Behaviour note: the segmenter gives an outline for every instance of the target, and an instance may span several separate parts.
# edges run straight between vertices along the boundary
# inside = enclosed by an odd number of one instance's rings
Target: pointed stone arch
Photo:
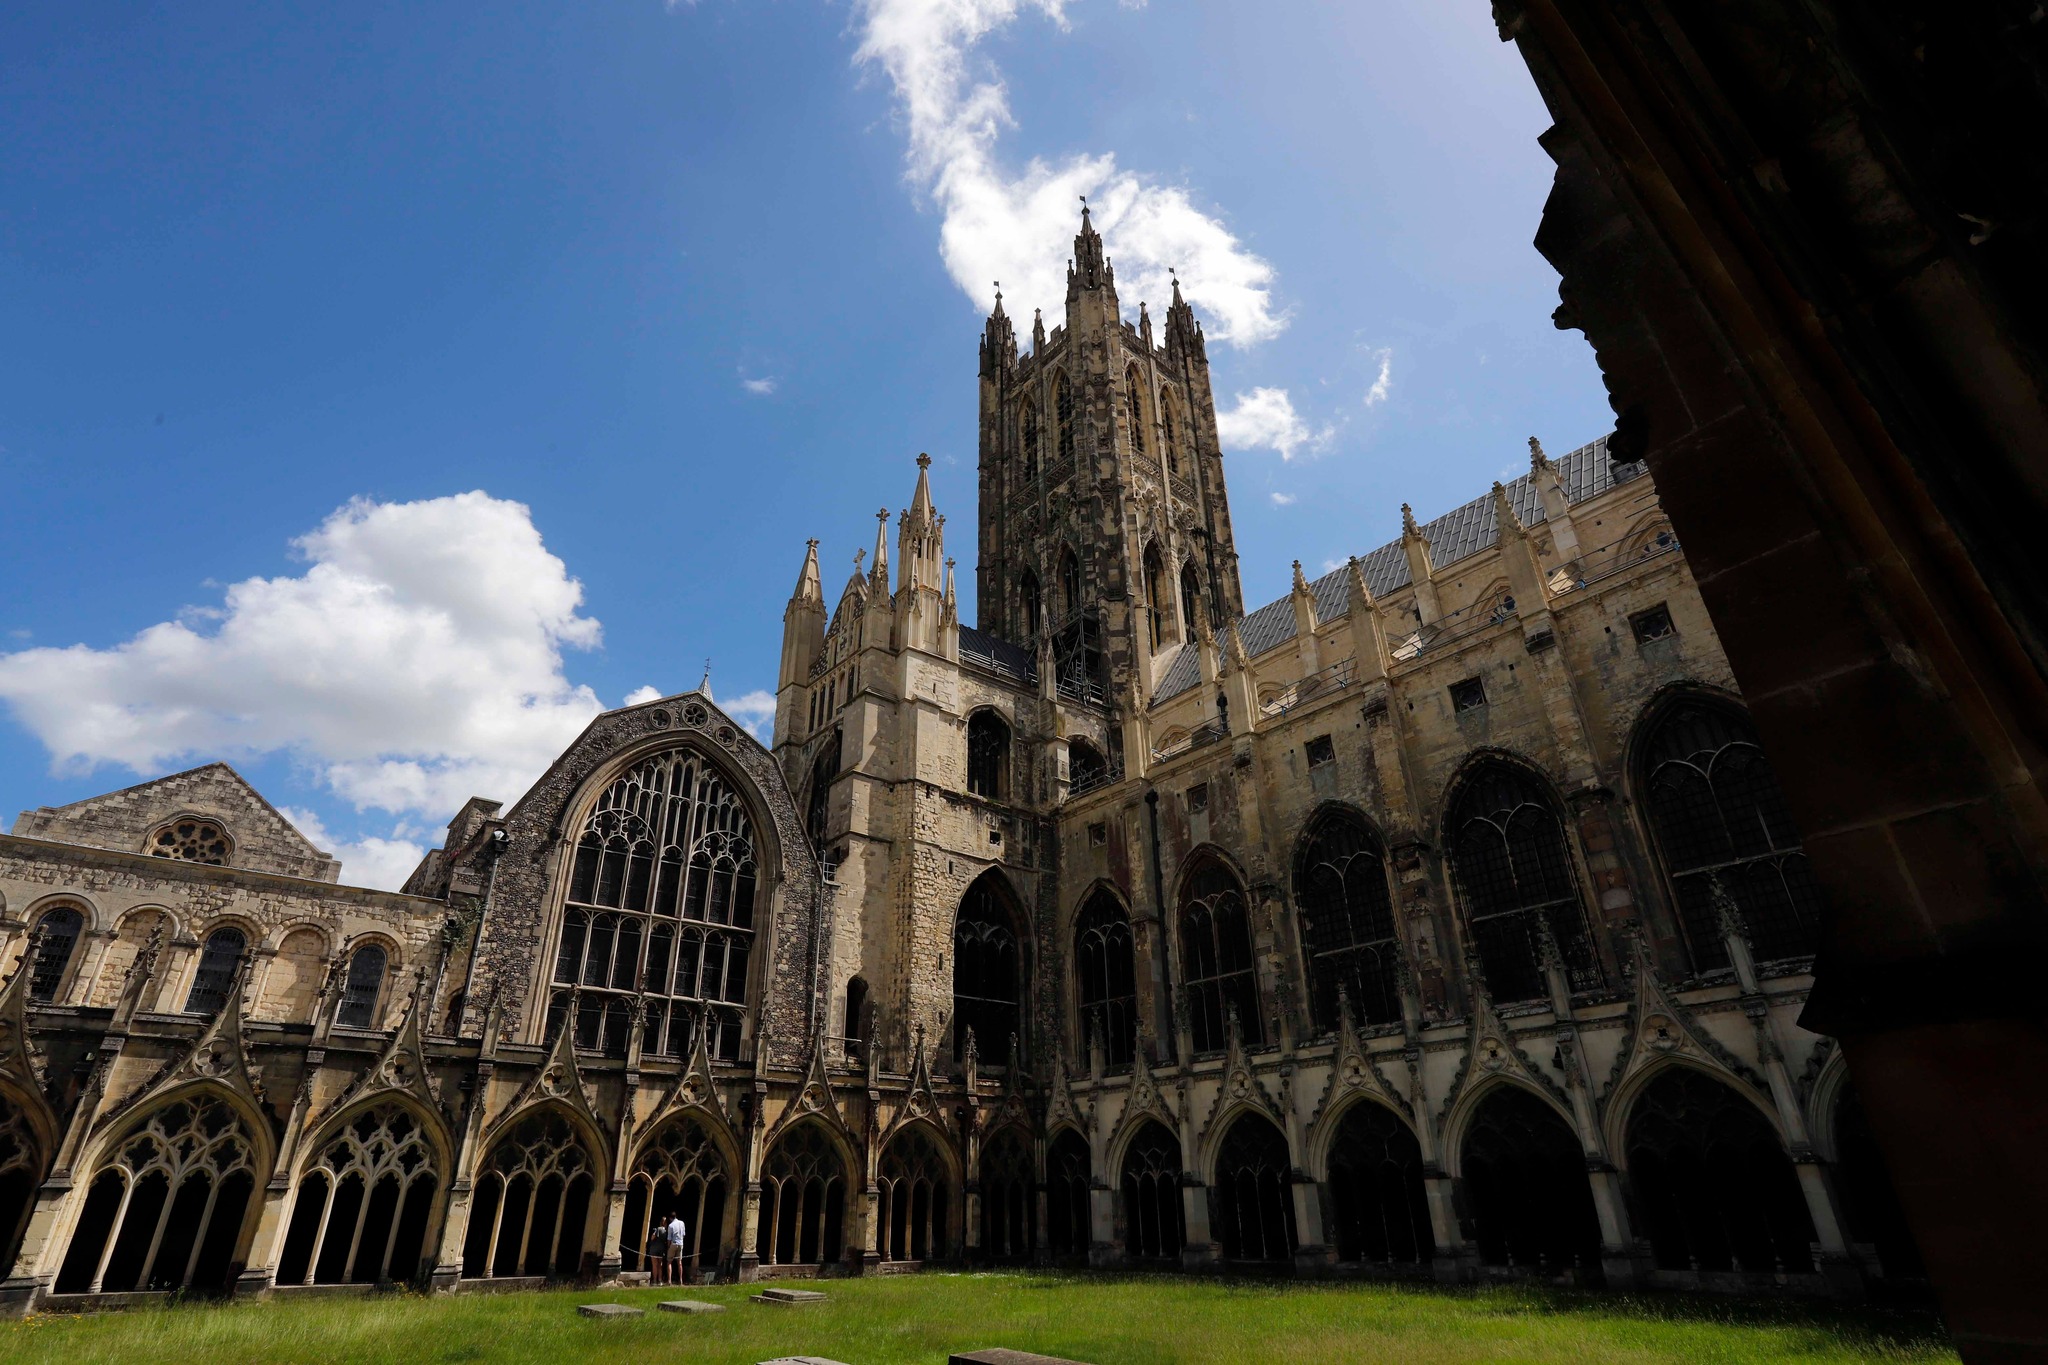
[[[602,1130],[591,1123],[587,1109],[555,1090],[514,1106],[493,1128],[475,1177],[463,1256],[464,1278],[568,1278],[581,1276],[593,1251],[608,1186]]]
[[[1226,1261],[1290,1264],[1298,1242],[1291,1185],[1295,1162],[1284,1127],[1275,1114],[1255,1104],[1239,1103],[1225,1112],[1203,1168],[1210,1192],[1211,1228]]]
[[[1265,1020],[1258,987],[1249,882],[1242,868],[1218,846],[1205,843],[1188,852],[1176,876],[1173,946],[1177,949],[1176,976],[1185,1001],[1190,1037],[1197,1053],[1225,1048],[1233,1017],[1244,1038],[1256,1045],[1265,1039]]]
[[[954,1060],[965,1060],[971,1030],[979,1057],[1007,1059],[1013,1036],[1026,1056],[1030,1050],[1026,1014],[1033,975],[1031,926],[1022,898],[1002,868],[990,867],[969,883],[956,909],[953,942],[953,1015],[949,1034]]]
[[[736,1237],[742,1189],[737,1177],[743,1165],[734,1138],[714,1106],[701,1104],[672,1107],[642,1130],[627,1164],[621,1252],[625,1270],[646,1270],[651,1229],[669,1213],[681,1217],[685,1225],[681,1257],[687,1276],[694,1278],[701,1268],[724,1266],[736,1252]]]
[[[285,1217],[285,1235],[275,1275],[277,1284],[413,1282],[424,1276],[434,1229],[440,1225],[453,1161],[451,1139],[437,1108],[423,1105],[407,1088],[393,1086],[370,1091],[323,1122],[305,1144]]]
[[[835,1263],[844,1251],[854,1183],[860,1172],[857,1150],[842,1127],[837,1129],[814,1111],[779,1129],[773,1144],[764,1144],[756,1244],[761,1266],[794,1265],[826,1266]]]

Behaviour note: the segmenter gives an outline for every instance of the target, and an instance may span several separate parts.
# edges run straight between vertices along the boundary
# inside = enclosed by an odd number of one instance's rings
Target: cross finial
[[[878,521],[886,523],[888,516],[888,509],[884,506],[876,513]]]
[[[931,463],[931,458],[928,453],[920,452],[916,462],[921,469],[925,469],[929,467]]]

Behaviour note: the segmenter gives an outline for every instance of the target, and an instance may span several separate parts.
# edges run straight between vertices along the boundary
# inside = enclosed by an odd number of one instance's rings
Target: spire
[[[697,690],[707,701],[714,700],[712,691],[711,672],[711,659],[706,657],[703,674]]]
[[[1149,351],[1153,346],[1153,330],[1146,303],[1141,300],[1139,322],[1139,334]]]
[[[1203,346],[1200,329],[1194,318],[1192,311],[1183,298],[1177,274],[1170,270],[1172,281],[1172,301],[1168,310],[1165,331],[1165,344],[1169,350],[1179,350],[1190,354],[1201,355]]]
[[[1292,571],[1292,591],[1298,595],[1306,595],[1309,590],[1302,567],[1301,560],[1293,560]]]
[[[944,575],[943,598],[946,610],[949,615],[957,616],[957,596],[955,578],[955,560],[948,556],[944,562],[945,571]]]
[[[873,555],[873,562],[869,574],[871,592],[886,598],[889,593],[889,564],[886,537],[888,514],[885,506],[877,511],[878,526]]]
[[[1538,438],[1532,435],[1528,440],[1532,473],[1541,473],[1554,467],[1544,450]]]
[[[909,513],[914,522],[928,522],[936,516],[930,489],[928,472],[932,461],[928,453],[920,452],[916,462],[919,470]]]
[[[1034,354],[1042,351],[1046,343],[1046,334],[1042,316],[1042,310],[1034,309],[1034,316],[1032,332],[1032,344]]]
[[[986,323],[981,344],[981,375],[990,376],[1013,367],[1016,359],[1016,347],[1013,327],[1003,308],[1000,283],[996,282],[995,305]]]
[[[818,557],[818,539],[812,538],[807,541],[807,551],[791,601],[792,605],[823,605],[821,578]]]
[[[1504,539],[1524,532],[1523,524],[1514,509],[1503,484],[1497,480],[1492,483],[1491,494],[1496,517],[1498,534]]]
[[[1104,253],[1102,239],[1093,226],[1085,196],[1081,196],[1082,218],[1080,230],[1074,241],[1074,254],[1069,268],[1068,299],[1072,302],[1080,290],[1114,285],[1113,272]]]

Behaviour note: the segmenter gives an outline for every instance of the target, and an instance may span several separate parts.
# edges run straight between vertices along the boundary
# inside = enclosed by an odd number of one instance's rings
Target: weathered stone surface
[[[624,1319],[644,1316],[644,1310],[634,1306],[612,1303],[580,1304],[577,1311],[581,1316],[599,1319]]]
[[[827,1301],[828,1295],[817,1291],[775,1287],[766,1289],[753,1297],[755,1302],[792,1306],[814,1304]]]
[[[661,1301],[657,1306],[660,1311],[673,1313],[694,1314],[719,1313],[726,1311],[725,1305],[692,1300]]]
[[[827,1358],[812,1356],[786,1356],[761,1362],[757,1365],[842,1365],[842,1363]]]

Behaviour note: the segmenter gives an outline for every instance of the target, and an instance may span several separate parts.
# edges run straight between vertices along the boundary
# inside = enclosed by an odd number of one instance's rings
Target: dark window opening
[[[1076,981],[1083,1047],[1101,1046],[1106,1066],[1121,1068],[1131,1065],[1136,1047],[1137,1009],[1134,943],[1131,927],[1123,908],[1107,890],[1098,888],[1087,901],[1076,921]]]
[[[1024,407],[1021,429],[1022,450],[1021,455],[1022,476],[1026,480],[1035,479],[1038,470],[1039,426],[1036,404],[1028,403]]]
[[[846,988],[843,1026],[845,1033],[846,1052],[849,1060],[858,1063],[864,1062],[869,1025],[867,1004],[868,1000],[868,985],[862,977],[856,976],[849,980]]]
[[[1200,631],[1200,624],[1203,620],[1203,602],[1199,576],[1191,559],[1181,570],[1181,590],[1183,614],[1188,627],[1188,638],[1193,639]]]
[[[83,917],[81,911],[69,906],[59,906],[46,912],[38,922],[34,947],[35,952],[30,983],[30,999],[43,1002],[53,1001],[60,988],[83,928]]]
[[[1248,908],[1244,892],[1230,870],[1212,856],[1204,859],[1189,875],[1182,891],[1180,915],[1181,967],[1193,1047],[1197,1052],[1219,1050],[1227,1045],[1229,1020],[1235,1016],[1244,1042],[1256,1046],[1264,1040],[1255,976]]]
[[[1075,453],[1075,405],[1071,385],[1062,371],[1054,376],[1054,397],[1057,449],[1057,459],[1063,463],[1072,459]]]
[[[1315,767],[1334,762],[1335,755],[1333,739],[1326,735],[1310,739],[1305,746],[1306,759],[1309,766]]]
[[[1383,849],[1365,821],[1354,812],[1339,809],[1323,814],[1312,826],[1299,855],[1296,884],[1303,945],[1310,976],[1312,1018],[1320,1031],[1339,1028],[1344,1000],[1358,1021],[1375,1026],[1401,1020],[1401,955]]]
[[[1542,787],[1526,772],[1502,762],[1490,762],[1471,775],[1458,794],[1448,820],[1453,868],[1485,980],[1495,999],[1504,1003],[1542,998],[1548,993],[1543,968],[1545,937],[1554,944],[1573,990],[1593,989],[1604,977],[1591,941],[1561,821]]]
[[[1070,740],[1069,745],[1069,767],[1070,789],[1077,796],[1104,784],[1109,778],[1109,766],[1104,756],[1090,744],[1080,740]]]
[[[964,1058],[970,1034],[980,1055],[994,1059],[1005,1059],[1013,1036],[1021,1046],[1023,949],[1020,937],[1021,916],[999,874],[990,871],[974,881],[963,898],[955,921],[953,978],[954,1002],[953,1054],[956,1060]]]
[[[214,1015],[224,1006],[247,942],[242,930],[230,926],[217,929],[206,940],[185,1007],[187,1013]]]
[[[387,962],[385,950],[381,946],[370,944],[358,949],[350,961],[336,1022],[343,1027],[367,1029],[373,1027],[376,1005],[383,981]]]
[[[831,786],[840,772],[843,731],[835,729],[814,760],[806,811],[806,827],[814,849],[823,858],[829,827],[829,802]]]
[[[1181,1198],[1181,1156],[1179,1142],[1159,1123],[1149,1120],[1126,1148],[1120,1180],[1123,1206],[1125,1254],[1131,1259],[1142,1261],[1172,1261],[1179,1257],[1184,1240],[1184,1214]]]
[[[1599,1272],[1600,1232],[1582,1147],[1569,1126],[1545,1103],[1522,1088],[1501,1087],[1482,1102],[1464,1142],[1463,1185],[1466,1196],[1465,1237],[1477,1244],[1483,1264],[1531,1268],[1546,1275],[1575,1269]]]
[[[1260,1262],[1290,1262],[1297,1242],[1286,1137],[1268,1120],[1248,1113],[1236,1120],[1224,1137],[1217,1159],[1216,1181],[1210,1194],[1213,1226],[1226,1260]]]
[[[1043,608],[1041,591],[1036,575],[1028,570],[1022,576],[1020,591],[1020,603],[1022,614],[1022,637],[1027,641],[1035,641],[1041,629]]]
[[[1454,713],[1469,711],[1485,707],[1488,703],[1483,679],[1475,677],[1452,684],[1449,690]]]
[[[1000,714],[984,709],[969,718],[967,739],[968,749],[967,779],[969,793],[993,800],[1003,800],[1007,794],[1007,776],[1010,752],[1010,731]]]
[[[1088,840],[1090,845],[1096,847],[1106,846],[1107,840],[1107,827],[1105,822],[1091,822],[1088,826]]]
[[[1646,644],[1674,636],[1676,632],[1668,607],[1664,603],[1629,617],[1632,632],[1638,644]]]
[[[1207,811],[1209,802],[1209,788],[1207,782],[1191,786],[1187,791],[1187,802],[1190,813],[1203,813]]]

